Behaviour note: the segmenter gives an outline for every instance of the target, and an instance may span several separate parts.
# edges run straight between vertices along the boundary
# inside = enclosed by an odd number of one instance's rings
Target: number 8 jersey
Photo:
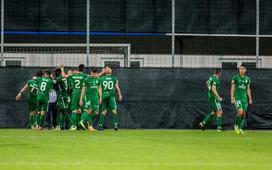
[[[108,74],[105,75],[101,77],[102,87],[102,94],[103,98],[105,97],[114,96],[115,94],[115,84],[119,83],[118,82],[118,80],[115,76]]]

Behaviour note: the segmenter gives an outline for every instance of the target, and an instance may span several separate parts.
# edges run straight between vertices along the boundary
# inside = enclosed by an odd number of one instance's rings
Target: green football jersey
[[[38,84],[38,96],[41,95],[42,95],[48,98],[49,96],[50,91],[53,87],[53,82],[51,78],[45,76],[43,77],[39,77],[37,78]]]
[[[88,94],[94,95],[98,95],[99,86],[101,85],[101,81],[99,77],[94,77],[91,76],[87,77],[84,81],[84,83],[86,87],[85,93]]]
[[[101,77],[102,89],[102,95],[105,96],[110,96],[115,94],[115,84],[119,83],[118,82],[118,79],[114,76],[109,74],[107,74]]]
[[[213,75],[211,76],[210,77],[208,81],[208,98],[217,98],[215,95],[212,90],[212,86],[215,85],[216,87],[217,92],[219,89],[219,80],[217,76]]]
[[[249,77],[247,75],[241,76],[237,73],[232,79],[232,83],[234,83],[235,87],[234,92],[234,96],[236,100],[247,100],[247,88],[251,81]]]
[[[84,73],[75,73],[77,74],[72,74],[68,76],[69,82],[72,88],[74,94],[74,92],[80,93],[82,89],[82,85],[86,77],[87,79],[88,75]]]
[[[56,78],[56,88],[58,96],[59,97],[67,97],[68,95],[68,86],[67,79],[65,77],[59,76],[57,77]]]
[[[30,99],[32,97],[37,97],[38,89],[38,84],[37,80],[33,79],[32,79],[28,81],[27,83],[29,94]]]

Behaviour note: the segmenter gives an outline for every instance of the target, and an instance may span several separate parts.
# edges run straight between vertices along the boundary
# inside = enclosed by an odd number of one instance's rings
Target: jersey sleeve
[[[117,77],[114,76],[114,84],[118,84],[118,80]]]

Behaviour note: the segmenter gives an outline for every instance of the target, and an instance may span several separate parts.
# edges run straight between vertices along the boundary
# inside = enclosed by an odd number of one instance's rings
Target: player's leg
[[[209,100],[209,104],[212,111],[212,112],[207,115],[203,121],[199,123],[200,128],[204,131],[206,129],[206,125],[215,115],[218,109],[217,108],[216,100],[214,98],[210,98]]]
[[[117,130],[118,130],[118,119],[117,110],[117,106],[115,98],[115,96],[111,96],[109,99],[109,107],[113,115],[113,121],[114,129]]]
[[[76,130],[76,124],[78,108],[78,102],[77,95],[74,93],[72,93],[71,109],[72,110],[71,117],[72,122],[70,130]]]
[[[236,100],[235,102],[235,106],[237,111],[237,116],[235,122],[234,129],[237,134],[240,134],[239,126],[242,120],[243,115],[244,111],[242,106],[242,102],[240,100]]]
[[[222,113],[222,107],[220,102],[216,100],[215,99],[216,109],[215,107],[216,111],[215,109],[216,115],[216,119],[217,127],[217,131],[221,132],[222,130],[222,115],[223,111]]]
[[[102,101],[102,106],[101,104],[102,112],[99,117],[98,126],[98,130],[103,130],[104,120],[105,120],[105,116],[107,113],[109,105],[109,98],[104,98]]]
[[[38,121],[38,129],[40,129],[41,131],[42,127],[45,117],[46,112],[48,109],[48,101],[46,100],[42,100],[41,103],[41,113],[40,117]]]
[[[36,113],[37,105],[35,101],[36,101],[36,98],[33,102],[33,99],[29,100],[28,102],[30,115],[29,113],[29,125],[31,129],[34,129],[35,127],[36,117]]]
[[[243,130],[244,125],[245,121],[245,118],[246,114],[245,116],[248,106],[248,104],[245,100],[243,103],[242,101],[243,114],[242,112],[240,123],[238,126],[239,128],[240,134],[245,134],[245,132]]]

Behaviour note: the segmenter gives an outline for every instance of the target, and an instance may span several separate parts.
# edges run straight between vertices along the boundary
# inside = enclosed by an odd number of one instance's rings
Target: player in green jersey
[[[55,74],[56,78],[53,82],[54,82],[56,86],[57,96],[57,125],[55,129],[56,130],[61,130],[64,120],[68,120],[68,124],[71,124],[71,118],[67,111],[68,109],[68,105],[70,102],[70,98],[68,95],[68,86],[67,79],[62,76],[62,72],[60,68],[58,68],[55,70]]]
[[[243,130],[245,118],[245,114],[247,110],[248,106],[248,104],[252,104],[252,100],[251,93],[250,85],[251,81],[249,77],[246,73],[246,67],[243,65],[242,64],[239,68],[239,73],[238,73],[232,78],[231,93],[231,103],[236,105],[235,106],[237,111],[237,115],[234,127],[235,132],[238,134],[245,134],[245,132]]]
[[[222,99],[219,95],[218,93],[219,87],[219,78],[221,75],[221,71],[220,69],[216,69],[214,73],[214,75],[210,76],[209,80],[206,83],[206,84],[208,88],[208,98],[209,102],[212,112],[206,116],[206,118],[198,125],[203,129],[201,130],[205,130],[207,122],[208,123],[215,115],[216,117],[217,127],[217,131],[221,132],[222,130],[222,107],[220,101],[221,103]]]
[[[27,90],[28,90],[28,106],[30,114],[29,117],[29,124],[32,130],[33,129],[35,128],[36,117],[37,109],[37,97],[38,87],[38,83],[36,79],[32,79],[28,81],[20,91],[16,97],[16,100],[19,101],[23,92]],[[43,74],[43,72],[42,71],[38,71],[36,74],[37,77],[41,77]]]
[[[35,128],[38,130],[40,130],[42,129],[42,125],[45,117],[46,112],[48,108],[49,99],[49,95],[50,91],[53,87],[53,82],[50,76],[51,76],[51,72],[47,70],[45,70],[43,75],[42,77],[38,77],[36,78],[38,82],[38,92],[37,99],[38,107],[38,111],[40,114],[41,115],[37,116],[37,123]]]
[[[99,104],[103,103],[102,102],[102,94],[101,81],[99,77],[98,76],[98,70],[95,68],[93,68],[91,72],[91,75],[85,79],[83,84],[80,101],[80,105],[83,106],[83,98],[85,98],[85,108],[81,118],[80,125],[85,129],[86,129],[85,122],[87,122],[88,127],[89,131],[94,131],[93,124],[93,120],[96,115],[98,115],[99,109]]]
[[[82,90],[82,85],[84,81],[88,76],[87,74],[83,73],[84,67],[83,63],[82,65],[81,63],[78,68],[78,72],[70,75],[68,77],[64,72],[64,65],[61,65],[62,73],[63,77],[67,77],[68,80],[72,88],[71,101],[71,108],[72,112],[71,117],[72,121],[72,125],[70,129],[71,130],[76,130],[77,128],[77,126],[81,119],[81,108],[79,104],[81,92]]]
[[[113,119],[114,129],[117,130],[118,130],[118,126],[117,107],[115,97],[115,92],[117,89],[118,97],[119,101],[122,101],[122,97],[120,88],[118,84],[118,80],[114,75],[113,77],[111,68],[106,68],[104,69],[105,75],[101,77],[102,89],[102,113],[100,116],[99,121],[98,130],[103,130],[104,118],[108,111],[111,111],[113,114]]]

